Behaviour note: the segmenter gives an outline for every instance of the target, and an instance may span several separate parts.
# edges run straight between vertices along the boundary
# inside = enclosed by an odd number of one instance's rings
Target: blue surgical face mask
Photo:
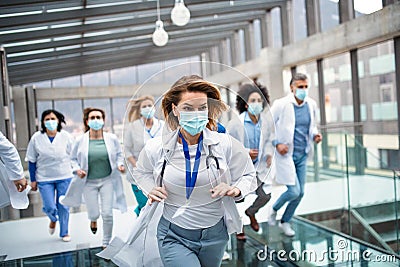
[[[297,88],[296,91],[295,95],[299,100],[303,100],[307,97],[308,93],[308,89],[301,89]]]
[[[148,119],[153,118],[153,117],[155,113],[155,109],[152,107],[144,107],[146,108],[141,108],[141,109],[140,113],[143,117]]]
[[[248,105],[248,109],[247,109],[250,114],[255,115],[255,116],[260,114],[262,112],[263,108],[263,106],[261,102],[253,102]]]
[[[102,129],[103,125],[104,127],[104,122],[101,118],[101,120],[95,119],[91,120],[88,121],[88,125],[91,129],[95,130],[99,130]]]
[[[58,125],[58,124],[57,120],[48,120],[44,122],[45,127],[50,131],[53,131],[57,129]]]
[[[208,122],[208,111],[198,111],[188,112],[180,111],[180,116],[179,123],[186,132],[193,136],[201,132],[205,129]]]

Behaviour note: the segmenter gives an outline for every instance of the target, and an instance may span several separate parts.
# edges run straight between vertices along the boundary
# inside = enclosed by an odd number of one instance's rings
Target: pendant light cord
[[[159,0],[157,0],[157,13],[158,19],[160,22],[160,11]]]

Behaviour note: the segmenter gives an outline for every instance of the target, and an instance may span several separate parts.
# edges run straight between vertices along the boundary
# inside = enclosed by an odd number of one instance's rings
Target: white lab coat
[[[106,249],[98,255],[104,258],[110,259],[119,266],[140,267],[138,266],[154,267],[163,266],[160,259],[156,235],[156,231],[162,212],[163,202],[148,206],[147,204],[142,210],[137,220],[134,224],[131,232],[126,243],[119,238],[115,238]],[[257,181],[254,168],[251,160],[245,148],[236,139],[232,138],[228,135],[219,133],[205,129],[203,132],[203,148],[208,156],[210,147],[213,154],[218,160],[220,167],[221,180],[227,183],[235,186],[241,190],[241,196],[235,199],[239,200],[257,188]],[[139,156],[136,169],[133,174],[136,178],[138,182],[138,186],[145,192],[149,192],[153,187],[160,184],[160,175],[164,159],[168,162],[174,152],[178,137],[178,129],[164,136],[155,138],[148,141]],[[225,214],[224,219],[227,226],[228,233],[242,232],[242,220],[237,209],[234,198],[225,196],[222,200]],[[216,163],[212,160],[211,164]]]
[[[13,208],[20,209],[26,209],[29,204],[28,194],[30,190],[30,185],[22,192],[18,192],[13,182],[13,181],[18,180],[24,177],[24,172],[17,149],[13,146],[11,142],[0,131],[0,209],[11,204]]]
[[[32,136],[28,145],[25,161],[36,163],[36,178],[37,182],[41,182],[59,180],[71,178],[73,176],[72,171],[71,157],[70,156],[73,142],[73,138],[67,131],[62,130],[56,134],[53,142],[50,142],[48,135],[39,131]]]
[[[126,159],[132,156],[137,160],[140,152],[143,148],[146,142],[154,137],[161,136],[163,131],[164,125],[164,121],[153,118],[153,125],[149,134],[146,129],[142,118],[131,122],[127,125],[126,130],[124,134],[124,153]],[[131,171],[128,171],[127,175],[127,179],[130,183],[137,184],[132,178]],[[130,167],[130,164],[127,165]]]
[[[73,165],[73,170],[75,175],[72,180],[67,192],[64,198],[60,198],[61,204],[69,206],[79,206],[82,202],[82,196],[84,187],[86,183],[86,176],[82,179],[75,174],[77,170],[81,169],[88,173],[89,132],[87,132],[74,143],[71,153],[71,157]],[[122,212],[126,212],[127,206],[125,196],[123,191],[122,178],[121,174],[118,169],[118,166],[124,165],[122,150],[118,138],[112,133],[103,132],[103,136],[108,153],[110,164],[112,171],[110,175],[113,183],[114,191],[114,207]]]
[[[296,178],[296,172],[292,156],[294,147],[293,148],[295,125],[295,118],[294,105],[298,105],[294,96],[293,92],[285,97],[275,100],[271,109],[273,116],[276,129],[275,138],[278,142],[288,145],[288,152],[283,156],[277,152],[275,157],[276,179],[276,183],[287,185],[294,185]],[[309,133],[306,151],[310,157],[312,153],[313,147],[313,138],[318,132],[316,125],[316,118],[317,106],[315,101],[309,97],[306,97],[303,103],[308,103],[311,118],[310,122]]]
[[[258,160],[255,166],[257,173],[259,179],[266,184],[272,184],[272,176],[270,170],[267,166],[266,160],[268,155],[274,157],[275,150],[272,144],[275,134],[274,135],[275,129],[271,113],[266,113],[265,111],[260,114],[261,132],[261,136],[260,136]],[[245,140],[245,129],[244,124],[245,116],[246,112],[242,112],[237,118],[236,116],[231,120],[229,122],[227,126],[227,133],[239,141],[244,144]]]

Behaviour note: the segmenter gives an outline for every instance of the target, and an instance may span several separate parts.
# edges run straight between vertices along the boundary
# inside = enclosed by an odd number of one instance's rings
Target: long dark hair
[[[56,116],[59,122],[58,121],[57,131],[60,132],[62,128],[61,122],[62,123],[66,124],[64,115],[61,113],[53,109],[49,109],[44,111],[43,112],[41,118],[41,132],[44,133],[46,132],[46,128],[44,122],[44,118],[48,115],[52,113]]]
[[[244,113],[242,112],[247,111],[247,107],[245,107],[249,105],[247,103],[250,95],[255,92],[261,95],[262,98],[264,98],[263,105],[264,108],[266,104],[270,105],[270,100],[268,92],[266,87],[262,85],[256,80],[254,80],[254,83],[250,83],[242,84],[239,89],[236,99],[236,109],[237,109],[239,113]]]

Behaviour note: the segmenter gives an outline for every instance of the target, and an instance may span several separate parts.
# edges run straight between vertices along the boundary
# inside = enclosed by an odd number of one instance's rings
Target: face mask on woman
[[[253,102],[248,105],[248,112],[253,115],[258,115],[262,112],[263,108],[263,106],[261,102]]]
[[[153,118],[153,117],[155,113],[155,109],[152,107],[144,107],[143,109],[142,107],[140,113],[143,117],[148,119]]]
[[[199,133],[205,129],[208,122],[208,111],[194,111],[188,112],[180,111],[180,116],[179,123],[186,132],[193,136]]]
[[[48,120],[44,122],[45,127],[50,131],[52,131],[56,130],[58,126],[58,122],[55,120]]]
[[[102,127],[104,126],[104,121],[102,119],[98,120],[99,119],[92,119],[94,120],[90,120],[88,121],[88,125],[91,129],[95,130],[99,130],[103,128]]]

